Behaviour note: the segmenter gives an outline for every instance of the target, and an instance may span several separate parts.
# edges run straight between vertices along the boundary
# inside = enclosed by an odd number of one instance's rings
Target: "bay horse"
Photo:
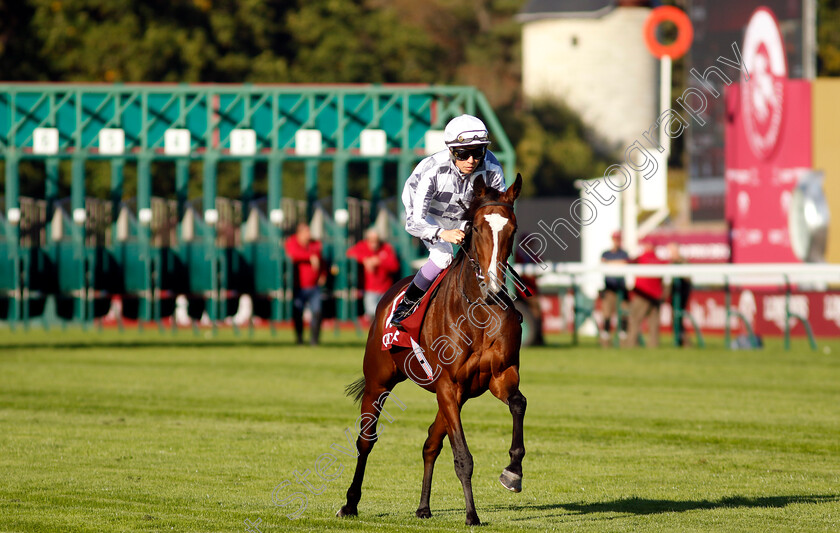
[[[421,365],[412,348],[383,349],[383,332],[395,299],[413,278],[407,277],[389,289],[379,303],[367,340],[363,365],[364,376],[346,388],[347,395],[361,402],[360,431],[357,441],[357,464],[344,506],[337,512],[337,516],[356,516],[367,459],[377,439],[377,423],[384,402],[395,385],[409,378],[423,388],[436,394],[438,411],[422,449],[424,471],[420,501],[416,517],[431,518],[430,495],[434,464],[441,451],[444,436],[448,436],[454,458],[455,471],[464,491],[467,525],[481,524],[475,508],[471,483],[473,459],[466,442],[460,415],[464,402],[488,390],[509,407],[513,420],[510,462],[500,476],[501,485],[514,492],[521,492],[522,462],[524,456],[523,427],[526,399],[519,390],[519,355],[521,340],[520,317],[504,287],[504,269],[512,250],[517,225],[513,205],[521,190],[522,178],[518,174],[515,182],[504,194],[490,187],[479,177],[473,182],[473,196],[464,216],[468,223],[464,242],[430,302],[417,342],[428,365]]]

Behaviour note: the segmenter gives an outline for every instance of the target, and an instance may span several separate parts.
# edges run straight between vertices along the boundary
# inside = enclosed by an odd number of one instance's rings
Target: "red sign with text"
[[[760,135],[746,125],[756,121],[747,114],[758,112],[743,103],[751,95],[734,86],[728,87],[725,95],[727,111],[725,160],[726,164],[726,217],[732,230],[731,255],[733,263],[800,262],[791,247],[788,225],[788,211],[792,190],[802,174],[812,167],[811,144],[811,90],[809,82],[801,80],[782,80],[777,83],[783,90],[776,93],[783,101],[780,117],[779,131],[775,141],[762,137],[750,140],[751,135]],[[746,84],[759,82],[755,77]]]
[[[746,28],[742,45],[745,81],[725,87],[726,122],[725,138],[726,218],[730,225],[732,262],[799,262],[791,247],[788,223],[788,213],[792,190],[802,174],[812,167],[811,116],[811,90],[809,81],[788,79],[788,68],[783,37],[775,14],[765,6],[753,11]]]
[[[785,294],[777,289],[734,289],[731,293],[731,310],[739,312],[759,336],[783,336],[786,316]],[[817,292],[803,291],[790,294],[790,311],[808,320],[816,337],[840,337],[840,291]],[[724,334],[726,323],[725,294],[723,290],[697,290],[692,291],[687,308],[703,334]],[[573,322],[574,300],[569,292],[559,298],[554,295],[539,296],[543,315],[544,330],[548,332],[570,332]],[[663,332],[672,330],[672,309],[668,303],[661,306],[661,324]],[[732,335],[747,333],[741,321],[734,315],[729,318]],[[798,320],[790,319],[794,336],[806,336],[805,327]],[[602,324],[601,311],[597,308],[592,316]],[[690,321],[686,318],[683,325],[692,331]]]

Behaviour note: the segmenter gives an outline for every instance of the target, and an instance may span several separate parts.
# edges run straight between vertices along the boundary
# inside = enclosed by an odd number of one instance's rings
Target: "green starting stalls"
[[[393,179],[399,192],[415,164],[428,154],[443,148],[442,131],[447,121],[462,113],[477,114],[490,126],[495,150],[509,177],[514,174],[515,156],[509,141],[483,94],[471,87],[363,85],[315,86],[291,85],[86,84],[0,83],[0,154],[5,168],[0,241],[0,319],[26,324],[49,308],[65,320],[86,324],[109,311],[114,296],[119,296],[122,315],[146,322],[172,315],[177,297],[185,295],[191,310],[206,314],[213,323],[235,313],[239,294],[251,294],[257,313],[273,321],[287,319],[291,294],[290,266],[282,248],[292,220],[309,219],[316,211],[327,220],[324,243],[333,265],[332,293],[338,319],[351,319],[356,270],[345,257],[354,236],[347,232],[354,215],[348,193],[348,165],[367,164],[371,200],[377,205],[385,179]],[[305,207],[288,212],[293,202],[283,197],[284,165],[292,161],[304,161]],[[86,189],[86,163],[93,160],[106,161],[112,169],[110,198],[91,199]],[[220,198],[217,194],[217,168],[224,161],[240,161],[241,198]],[[43,198],[20,197],[19,166],[23,160],[34,160],[44,176]],[[167,161],[175,165],[175,198],[152,197],[153,167]],[[401,230],[395,243],[407,273],[417,252],[417,245]],[[327,203],[318,199],[319,165],[332,165],[332,196]],[[197,160],[202,166],[201,197],[188,198],[190,165]],[[256,164],[267,177],[267,199],[252,197]],[[70,167],[70,197],[59,198],[59,172]],[[124,170],[128,164],[136,166],[136,191],[125,191]],[[390,219],[399,225],[404,218],[399,200]]]

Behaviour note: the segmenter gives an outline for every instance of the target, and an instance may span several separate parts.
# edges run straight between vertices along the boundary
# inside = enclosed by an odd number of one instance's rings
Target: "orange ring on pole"
[[[693,26],[690,19],[684,11],[673,6],[661,6],[652,10],[645,22],[643,31],[645,42],[651,54],[660,59],[665,56],[669,56],[673,59],[677,59],[683,56],[689,49],[693,40]],[[673,43],[666,45],[660,43],[656,37],[656,29],[664,22],[672,22],[677,28],[677,38]]]

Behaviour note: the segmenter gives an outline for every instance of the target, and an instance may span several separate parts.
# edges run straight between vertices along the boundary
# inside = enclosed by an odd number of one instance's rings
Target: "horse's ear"
[[[482,176],[477,176],[473,182],[473,195],[476,199],[484,196],[486,192],[487,187],[485,182]]]
[[[511,186],[505,193],[504,200],[509,203],[513,203],[519,196],[521,192],[522,184],[522,179],[521,174],[517,173],[517,176],[514,182]]]

